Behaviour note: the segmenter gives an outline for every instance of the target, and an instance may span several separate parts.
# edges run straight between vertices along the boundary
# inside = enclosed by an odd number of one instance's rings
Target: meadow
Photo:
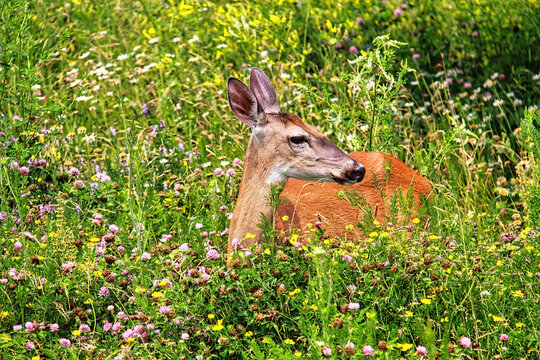
[[[361,359],[540,359],[540,227],[540,3],[535,0],[473,0],[219,1],[167,0],[111,1],[0,0],[0,359]],[[364,219],[356,225],[366,234],[362,241],[327,237],[315,226],[305,234],[293,233],[282,245],[283,236],[263,222],[264,245],[239,251],[227,265],[227,234],[238,191],[250,129],[233,116],[227,101],[227,78],[231,75],[247,82],[251,66],[263,69],[273,82],[282,110],[299,115],[345,151],[383,151],[398,157],[429,180],[433,189],[426,207],[403,226]],[[351,203],[358,203],[358,194],[343,193]]]

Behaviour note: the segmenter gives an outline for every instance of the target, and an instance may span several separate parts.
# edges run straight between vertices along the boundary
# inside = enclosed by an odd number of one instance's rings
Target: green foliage
[[[232,359],[361,358],[372,349],[375,359],[415,358],[419,346],[427,348],[427,358],[538,358],[538,233],[539,198],[539,120],[535,107],[540,97],[539,3],[531,0],[340,1],[134,1],[12,1],[0,1],[0,358],[43,358]],[[344,191],[338,195],[364,210],[358,224],[367,237],[355,243],[325,236],[325,231],[314,226],[305,233],[277,234],[270,220],[261,224],[265,237],[264,246],[238,251],[232,259],[226,256],[227,232],[242,176],[242,161],[250,131],[230,113],[225,92],[228,75],[246,80],[251,66],[263,68],[275,86],[282,110],[300,115],[345,150],[381,150],[396,155],[431,181],[433,190],[425,212],[415,213],[410,194],[397,193],[384,199],[389,203],[388,224],[375,222],[360,193]],[[277,207],[279,189],[274,189],[268,200]],[[380,179],[376,190],[384,193],[386,179]],[[471,339],[471,347],[460,345],[463,337]],[[405,216],[401,225],[396,222],[399,211]]]

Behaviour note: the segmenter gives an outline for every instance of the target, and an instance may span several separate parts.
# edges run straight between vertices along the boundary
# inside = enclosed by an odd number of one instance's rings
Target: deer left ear
[[[267,75],[263,71],[258,68],[252,68],[250,74],[250,88],[265,113],[279,113],[280,109],[277,100],[276,93]]]

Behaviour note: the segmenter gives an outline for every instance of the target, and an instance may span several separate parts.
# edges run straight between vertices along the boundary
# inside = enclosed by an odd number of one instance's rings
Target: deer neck
[[[272,184],[271,178],[273,167],[268,158],[264,158],[257,150],[257,140],[253,135],[249,142],[245,158],[242,178],[238,198],[230,225],[229,234],[229,254],[232,250],[232,239],[238,239],[242,243],[243,247],[248,248],[253,244],[261,243],[261,230],[258,225],[262,222],[261,214],[269,220],[273,219],[273,209],[270,203],[270,197],[273,186],[278,186],[284,184]]]

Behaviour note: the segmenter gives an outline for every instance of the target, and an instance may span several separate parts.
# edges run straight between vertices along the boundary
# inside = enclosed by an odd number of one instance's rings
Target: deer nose
[[[357,182],[361,182],[363,180],[365,173],[365,167],[361,164],[359,162],[355,162],[355,164],[353,168],[350,173],[353,180]]]

